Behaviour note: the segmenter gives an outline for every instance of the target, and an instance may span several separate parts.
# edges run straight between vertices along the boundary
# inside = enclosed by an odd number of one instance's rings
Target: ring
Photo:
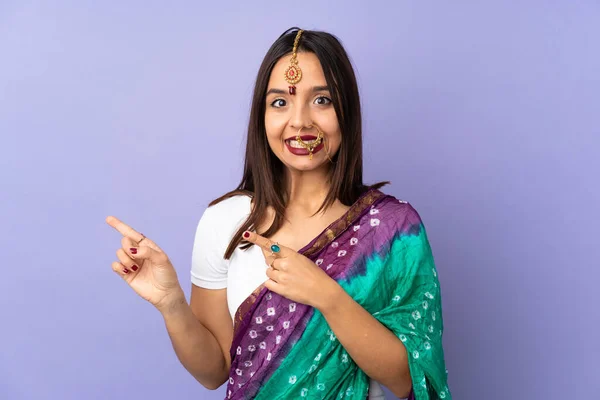
[[[278,244],[278,242],[276,242],[270,246],[271,254],[271,256],[275,255],[275,253],[279,253],[280,252],[280,248]]]
[[[141,241],[147,238],[145,236],[143,233],[139,233],[143,236],[142,237],[138,242],[137,240],[137,244],[140,244]]]

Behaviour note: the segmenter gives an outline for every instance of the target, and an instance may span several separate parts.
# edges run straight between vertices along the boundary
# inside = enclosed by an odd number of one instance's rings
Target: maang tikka
[[[297,56],[297,50],[300,37],[304,30],[298,30],[294,43],[293,47],[292,56],[290,61],[291,65],[285,70],[285,77],[286,81],[290,84],[289,89],[289,95],[296,95],[296,88],[295,84],[301,80],[302,76],[302,72],[298,65]]]
[[[297,51],[300,38],[303,31],[299,29],[295,38],[290,63],[291,64],[285,71],[285,79],[290,84],[289,89],[289,95],[296,95],[296,88],[295,84],[301,80],[302,76],[302,71],[298,65],[297,56]],[[316,140],[309,144],[303,141],[300,134],[303,128],[299,128],[296,138],[297,143],[309,151],[309,160],[313,159],[313,150],[322,143],[324,139],[323,132],[314,122],[309,128],[316,127],[318,132]]]

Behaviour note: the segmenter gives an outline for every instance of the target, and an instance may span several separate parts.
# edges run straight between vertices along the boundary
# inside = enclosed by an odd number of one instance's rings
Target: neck
[[[328,181],[328,171],[326,165],[325,168],[308,171],[287,170],[286,174],[288,183],[287,188],[289,195],[288,208],[300,208],[311,215],[319,209],[326,197],[330,189],[330,185]]]

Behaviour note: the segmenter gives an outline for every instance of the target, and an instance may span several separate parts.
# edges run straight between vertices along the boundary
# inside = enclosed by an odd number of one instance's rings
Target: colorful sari
[[[411,397],[417,400],[432,399],[452,399],[448,387],[442,343],[443,323],[439,284],[432,254],[425,229],[419,215],[409,204],[376,190],[370,190],[360,197],[341,218],[332,224],[300,251],[340,284],[349,295],[399,338],[406,347],[413,386]],[[344,398],[367,399],[370,378],[359,368],[342,346],[320,312],[312,307],[293,302],[260,286],[242,304],[236,312],[231,353],[232,363],[226,393],[228,399],[329,399]]]

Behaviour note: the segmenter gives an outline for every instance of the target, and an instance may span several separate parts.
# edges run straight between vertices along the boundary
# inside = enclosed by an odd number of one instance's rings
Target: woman
[[[385,183],[365,187],[362,181],[362,148],[360,102],[355,76],[346,52],[335,37],[327,33],[292,29],[280,36],[267,53],[258,72],[249,125],[243,178],[237,189],[212,202],[199,220],[192,256],[192,292],[189,306],[167,255],[149,239],[111,216],[106,221],[124,235],[113,268],[136,292],[160,310],[180,362],[204,386],[213,390],[227,382],[227,399],[332,399],[336,398],[383,399],[382,383],[400,398],[449,399],[442,343],[443,327],[439,284],[425,229],[417,212],[407,203],[379,191]]]

